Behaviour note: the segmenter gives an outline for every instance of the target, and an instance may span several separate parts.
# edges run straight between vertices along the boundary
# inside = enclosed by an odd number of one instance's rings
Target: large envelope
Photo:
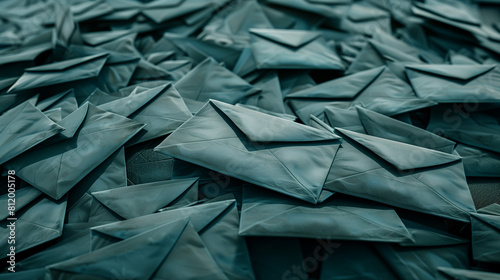
[[[60,132],[63,131],[63,127],[60,126],[52,121],[38,109],[29,102],[26,102],[6,112],[0,116],[0,123],[2,127],[0,131],[0,164],[4,163]]]
[[[95,55],[58,62],[29,68],[26,68],[24,74],[9,88],[9,92],[14,91],[18,91],[35,88],[53,85],[73,81],[81,80],[98,76],[108,57],[107,53]]]
[[[101,110],[87,102],[83,107],[85,114],[84,120],[73,137],[63,141],[45,145],[44,147],[32,149],[5,163],[5,167],[16,170],[16,175],[48,195],[56,199],[60,198],[96,167],[142,129],[144,125],[118,115]]]
[[[344,240],[353,240],[383,242],[401,242],[411,240],[412,237],[394,210],[385,206],[356,198],[335,194],[317,205],[311,205],[303,202],[265,189],[250,187],[244,187],[243,192],[242,205],[239,234],[245,236],[266,236],[312,238]]]
[[[406,71],[409,79],[416,93],[419,97],[435,101],[441,103],[452,103],[456,102],[463,103],[496,102],[500,102],[500,68],[495,65],[408,65]]]
[[[491,262],[496,263],[500,262],[500,245],[499,241],[500,233],[500,206],[497,204],[493,204],[477,211],[479,212],[471,216],[472,236],[472,251],[474,260],[482,262]]]
[[[252,41],[251,45],[257,68],[260,69],[313,69],[336,70],[344,70],[344,66],[341,60],[332,48],[329,48],[320,32],[295,30],[269,29],[250,29],[251,36]]]
[[[39,197],[29,205],[24,207],[18,212],[16,212],[15,229],[16,237],[15,241],[16,253],[19,253],[59,237],[62,233],[66,207],[66,199],[62,199],[55,201],[46,197]],[[3,252],[10,252],[9,247],[8,238],[11,230],[7,226],[14,221],[6,219],[0,222],[0,239],[2,242],[0,249]]]
[[[95,198],[104,205],[125,219],[129,219],[153,213],[164,207],[171,206],[182,206],[198,201],[198,185],[197,178],[191,179],[183,179],[143,184],[124,187],[91,193]]]
[[[182,78],[175,83],[175,87],[184,99],[188,107],[193,113],[198,111],[208,100],[213,99],[232,104],[235,104],[245,98],[261,91],[256,88],[227,69],[219,64],[214,59],[208,58],[199,64]]]
[[[355,110],[354,106],[358,105],[379,113],[386,115],[394,115],[419,109],[431,106],[436,104],[435,102],[418,98],[413,91],[410,85],[398,77],[390,70],[386,67],[382,66],[328,81],[287,95],[290,104],[294,111],[304,123],[309,123],[309,117],[311,114],[321,119],[323,118],[323,114],[326,106],[335,106],[339,108]]]
[[[344,140],[335,159],[325,186],[326,189],[377,201],[402,208],[461,221],[469,222],[470,213],[475,213],[475,207],[465,177],[461,160],[459,156],[408,144],[337,128],[335,132],[340,132]]]
[[[239,219],[235,201],[233,200],[228,200],[219,202],[207,203],[190,207],[183,207],[158,213],[96,227],[92,228],[92,248],[95,250],[125,239],[125,240],[153,228],[157,227],[174,220],[189,218],[196,231],[200,233],[200,236],[218,265],[230,279],[254,279],[246,244],[244,238],[238,235],[238,227]]]
[[[317,203],[323,185],[339,145],[337,141],[338,137],[332,134],[303,125],[248,109],[212,100],[207,103],[200,111],[165,139],[155,150],[166,154],[216,171],[281,193],[313,203]]]

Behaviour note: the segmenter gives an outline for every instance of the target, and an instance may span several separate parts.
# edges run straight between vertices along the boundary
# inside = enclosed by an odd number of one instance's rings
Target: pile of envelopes
[[[42,0],[4,0],[0,2],[0,162],[2,173],[0,191],[0,249],[3,268],[0,279],[292,279],[500,279],[500,1],[494,0]],[[8,174],[15,172],[15,213],[9,212]],[[10,226],[15,216],[15,265],[8,263]]]

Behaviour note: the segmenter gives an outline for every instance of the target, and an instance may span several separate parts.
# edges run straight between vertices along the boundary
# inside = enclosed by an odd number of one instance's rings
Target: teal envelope
[[[500,102],[500,92],[498,88],[500,87],[500,69],[495,65],[406,65],[406,72],[414,90],[419,97],[435,101],[441,103],[467,103]]]
[[[463,169],[463,165],[459,156],[417,146],[346,130],[337,127],[335,132],[341,134],[344,141],[336,156],[329,175],[325,184],[326,189],[364,198],[415,211],[466,222],[469,222],[470,213],[475,213],[475,209]]]
[[[140,134],[129,142],[128,145],[136,144],[166,135],[172,132],[183,123],[192,116],[175,87],[171,83],[153,88],[137,94],[132,94],[127,97],[108,102],[99,106],[101,109],[127,117],[137,122],[146,124],[145,133]]]
[[[64,128],[50,120],[47,116],[29,102],[26,102],[6,112],[0,116],[0,122],[2,125],[2,129],[0,132],[0,163],[4,163],[10,160],[47,139],[64,130]]]
[[[194,116],[182,125],[162,142],[155,150],[160,152],[251,183],[297,198],[313,203],[317,203],[322,188],[334,157],[339,146],[338,137],[331,133],[319,130],[287,120],[233,105],[211,100]]]
[[[252,28],[250,31],[252,41],[251,46],[255,60],[257,69],[312,69],[335,70],[344,71],[344,66],[341,60],[333,49],[329,48],[324,39],[319,32],[298,30],[272,29],[262,29]]]
[[[118,115],[104,111],[87,103],[82,106],[83,120],[73,135],[64,140],[35,149],[30,150],[16,157],[5,164],[7,168],[16,170],[16,175],[48,195],[55,199],[59,199],[96,167],[142,129],[144,125]]]
[[[335,194],[315,206],[265,189],[254,187],[244,187],[243,195],[239,234],[245,236],[264,236],[313,238],[343,240],[353,240],[383,242],[400,242],[412,240],[412,237],[393,209],[379,204],[351,197]]]
[[[211,99],[222,101],[227,103],[234,104],[249,96],[253,95],[261,91],[222,66],[213,59],[209,58],[199,64],[173,85],[177,89],[191,111],[193,113],[197,112],[205,103]],[[197,81],[195,84],[193,81]]]
[[[478,213],[471,215],[472,238],[472,251],[474,260],[482,262],[492,263],[496,263],[500,262],[500,246],[499,240],[500,228],[500,206],[497,204],[494,204],[478,210]]]
[[[463,162],[466,176],[471,177],[498,177],[500,168],[500,155],[499,153],[463,144],[458,144],[456,147],[456,152],[463,158]]]
[[[428,107],[436,104],[435,102],[419,98],[415,94],[409,84],[402,80],[386,67],[382,66],[368,70],[359,72],[339,78],[328,81],[287,95],[286,97],[294,111],[304,123],[309,123],[309,117],[311,114],[322,119],[326,106],[335,106],[342,109],[354,109],[355,104],[385,115],[394,115]]]
[[[85,57],[72,59],[64,61],[28,68],[26,68],[24,74],[9,88],[9,92],[30,89],[47,86],[96,77],[98,76],[108,57],[108,53],[102,53]]]
[[[259,3],[254,0],[246,1],[236,2],[225,9],[219,12],[219,16],[215,17],[208,23],[204,27],[202,33],[197,37],[203,40],[210,41],[223,45],[231,45],[245,47],[249,46],[250,42],[250,36],[248,32],[249,28],[273,28],[273,26],[267,17]]]
[[[18,188],[16,186],[15,199],[15,203],[16,211],[20,211],[24,207],[28,205],[42,194],[39,190],[30,186],[26,186],[28,187]],[[4,207],[4,209],[0,209],[0,222],[10,217],[10,211],[8,211],[8,207]],[[8,206],[9,197],[7,193],[0,196],[0,204]]]
[[[117,214],[125,219],[129,219],[154,213],[162,208],[169,206],[182,206],[198,201],[198,178],[192,178],[149,183],[118,188],[91,193],[98,201]]]
[[[262,92],[260,94],[249,96],[243,103],[247,105],[250,105],[258,107],[268,111],[282,114],[285,113],[285,107],[281,90],[280,81],[278,76],[276,72],[271,72],[263,75],[256,80],[251,83],[258,88],[262,89]]]
[[[337,19],[333,19],[333,23],[326,23],[348,33],[353,33],[362,34],[370,36],[378,30],[389,32],[391,31],[391,14],[387,11],[375,5],[366,2],[362,3],[352,3],[346,11],[339,23]]]
[[[442,280],[492,280],[499,279],[500,274],[496,273],[486,272],[475,270],[460,269],[456,268],[444,267],[438,267],[437,278],[435,279]]]
[[[151,229],[176,220],[189,218],[194,228],[199,234],[204,243],[217,264],[223,271],[226,276],[231,279],[255,279],[248,254],[247,247],[244,238],[238,235],[238,228],[239,220],[235,200],[225,200],[219,202],[207,203],[190,207],[183,207],[165,211],[158,213],[96,227],[92,228],[92,246],[93,250],[101,248],[122,240],[127,240],[132,237]]]
[[[62,233],[66,207],[66,198],[55,201],[42,195],[16,213],[15,228],[16,235],[15,242],[16,254],[20,253],[36,246],[60,237]],[[14,221],[8,220],[4,220],[0,222],[0,238],[2,242],[0,249],[3,252],[10,252],[9,247],[14,244],[8,244],[8,239],[11,229],[7,226]]]

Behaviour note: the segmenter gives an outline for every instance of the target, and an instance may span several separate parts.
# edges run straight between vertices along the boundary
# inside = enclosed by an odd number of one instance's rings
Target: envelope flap
[[[340,132],[354,141],[373,152],[400,170],[408,170],[417,168],[430,167],[453,162],[461,159],[461,157],[454,155],[416,146],[368,135],[347,130],[339,128],[335,128],[335,130]]]
[[[250,29],[250,32],[254,34],[267,39],[290,47],[297,48],[301,47],[307,44],[316,39],[320,36],[319,32],[306,31],[294,30],[272,29]]]
[[[102,54],[98,54],[84,57],[67,60],[39,66],[28,68],[25,69],[26,72],[37,72],[58,71],[63,71],[76,66],[96,60],[103,59],[107,58],[108,54],[109,53],[100,53]]]
[[[464,80],[468,80],[470,79],[486,73],[486,72],[490,71],[496,67],[496,65],[407,65],[405,68],[422,72],[429,74],[433,74],[449,78]]]
[[[137,94],[132,94],[129,96],[105,103],[97,107],[103,110],[117,114],[127,117],[131,115],[138,110],[144,106],[153,99],[168,86],[165,85],[153,88]]]
[[[252,141],[271,142],[304,142],[317,141],[334,140],[339,138],[334,134],[311,127],[296,123],[292,121],[270,115],[249,109],[240,106],[236,106],[213,100],[209,101],[214,107],[218,109],[227,117]],[[270,128],[263,131],[263,127]],[[268,133],[272,130],[275,133]]]
[[[57,123],[59,125],[66,129],[59,134],[65,138],[72,138],[78,130],[87,116],[88,108],[90,103],[87,102],[81,106],[76,110]]]
[[[472,213],[471,215],[475,218],[496,228],[499,230],[500,230],[500,216],[484,214],[476,213]]]

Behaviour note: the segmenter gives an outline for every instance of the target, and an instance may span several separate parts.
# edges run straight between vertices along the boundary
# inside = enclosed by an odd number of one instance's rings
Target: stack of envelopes
[[[0,250],[3,267],[0,279],[208,279],[244,280],[303,279],[500,279],[500,0],[123,0],[5,0],[0,2],[0,161],[2,176],[0,191]]]

